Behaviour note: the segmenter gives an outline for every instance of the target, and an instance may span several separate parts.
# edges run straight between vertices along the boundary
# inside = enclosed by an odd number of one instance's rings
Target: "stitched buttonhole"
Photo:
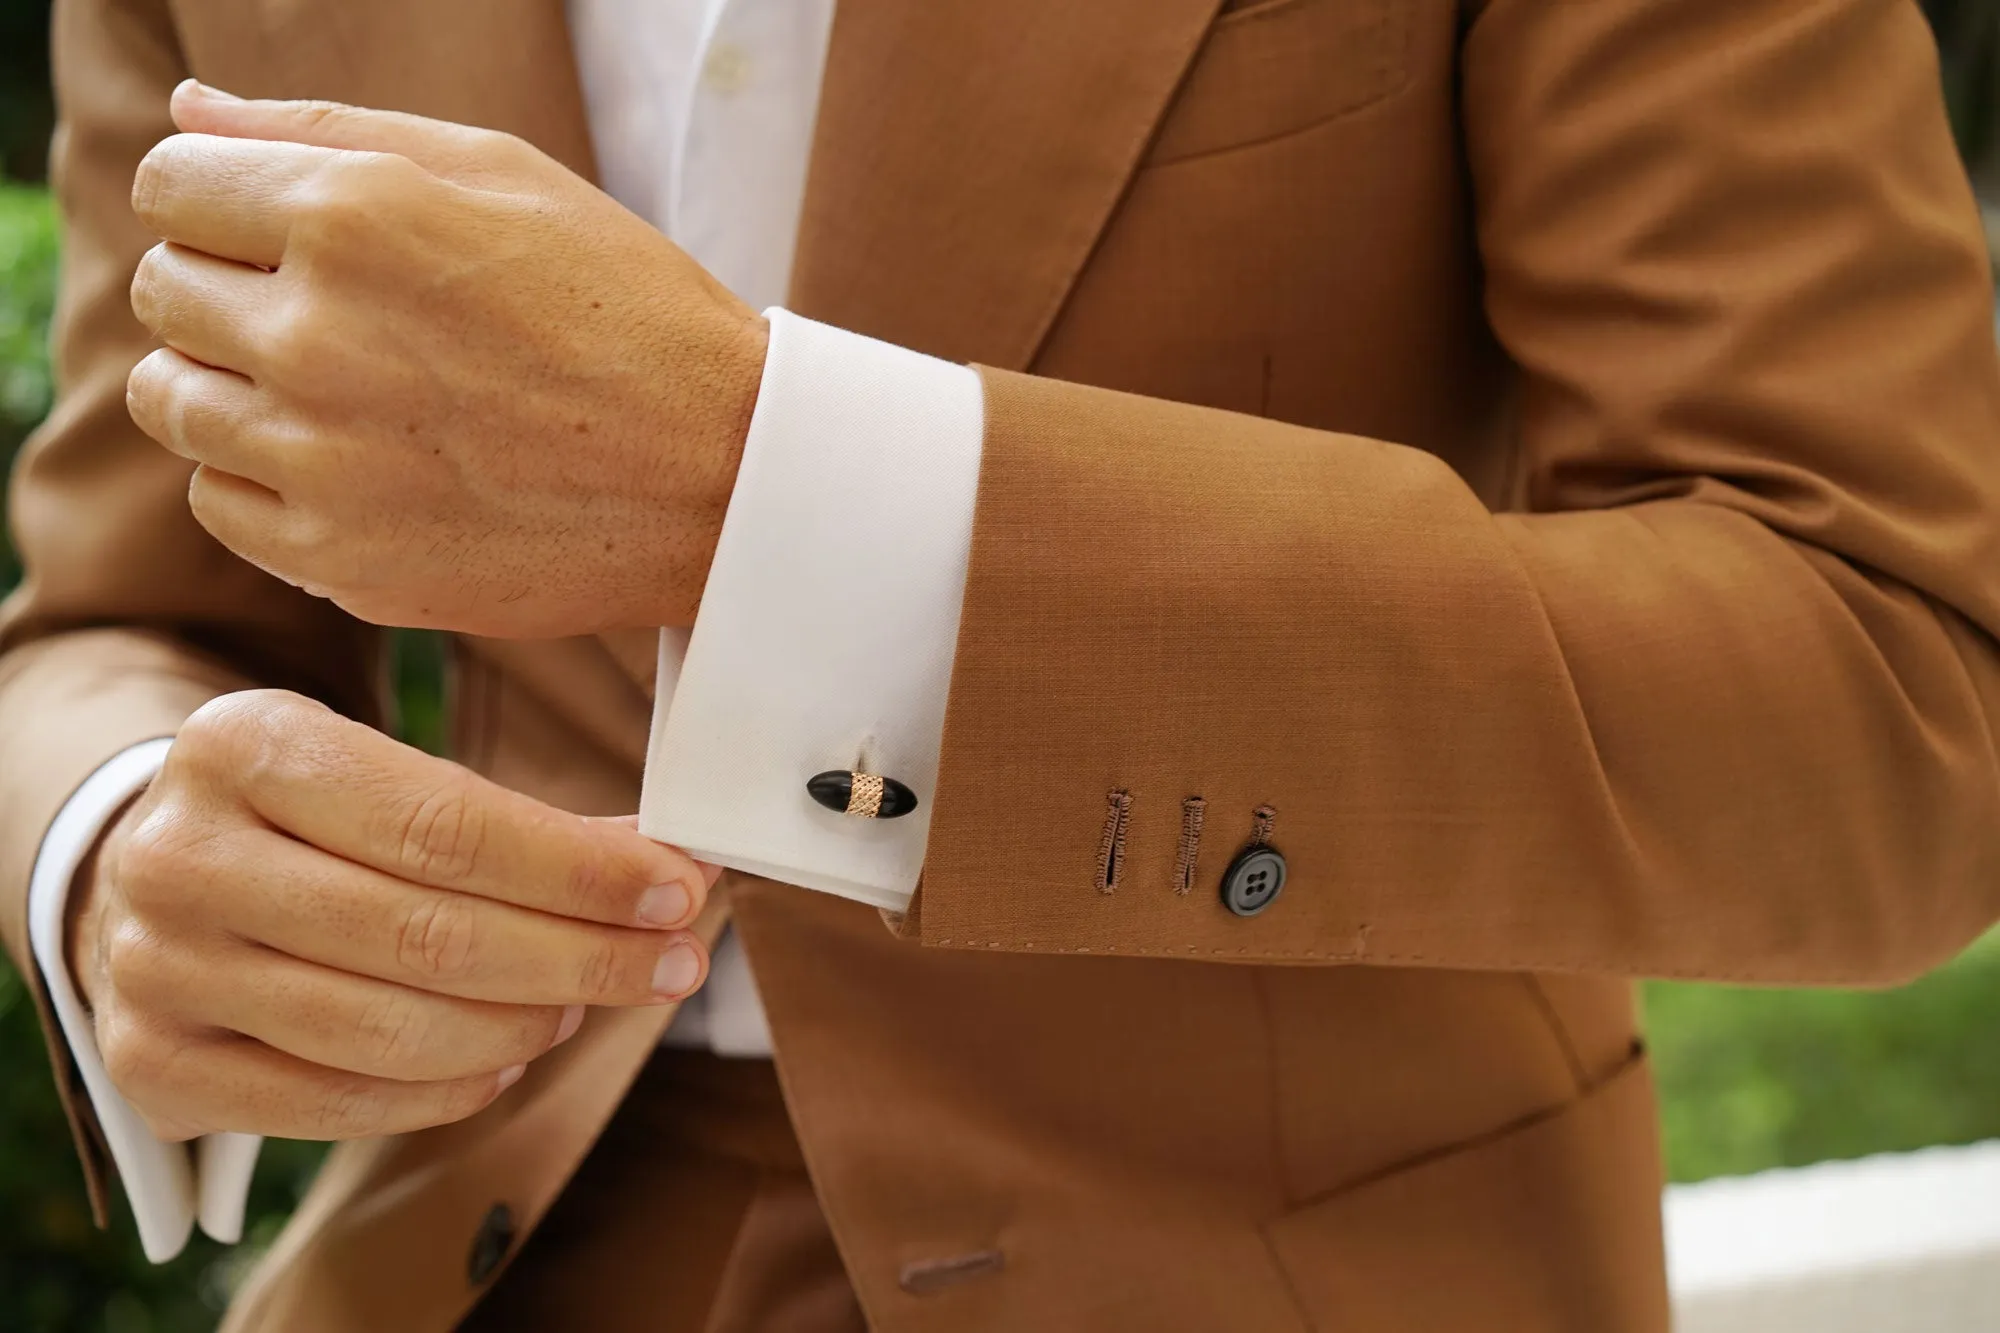
[[[1115,789],[1108,794],[1106,818],[1101,838],[1095,887],[1102,893],[1111,893],[1116,889],[1123,869],[1125,839],[1132,798],[1126,789]]]
[[[1277,812],[1273,806],[1267,804],[1258,806],[1253,812],[1253,823],[1250,841],[1251,846],[1263,846],[1268,844]]]
[[[1194,885],[1201,832],[1205,811],[1205,800],[1199,796],[1191,796],[1184,799],[1182,808],[1183,818],[1174,874],[1174,889],[1177,894],[1184,895],[1190,892]]]

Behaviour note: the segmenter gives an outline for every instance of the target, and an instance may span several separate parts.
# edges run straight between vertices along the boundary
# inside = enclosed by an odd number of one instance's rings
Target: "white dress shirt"
[[[982,433],[982,391],[973,371],[808,321],[776,307],[787,291],[834,0],[570,0],[569,15],[603,188],[664,231],[748,303],[770,308],[771,344],[736,486],[694,628],[661,634],[658,687],[641,807],[641,829],[709,861],[890,908],[907,903],[922,865],[970,543]],[[158,1142],[111,1084],[96,1051],[92,1025],[65,967],[62,921],[71,879],[111,816],[159,770],[168,741],[139,744],[110,760],[70,798],[45,837],[30,887],[31,946],[127,1192],[147,1256],[161,1262],[179,1252],[195,1222],[220,1241],[238,1240],[259,1137],[211,1134],[190,1148]],[[666,1040],[734,1055],[769,1054],[770,1037],[745,956],[732,933],[718,944],[707,986],[683,1008]],[[900,819],[867,821],[824,810],[806,795],[805,779],[824,769],[863,768],[899,778],[919,796],[918,810]]]

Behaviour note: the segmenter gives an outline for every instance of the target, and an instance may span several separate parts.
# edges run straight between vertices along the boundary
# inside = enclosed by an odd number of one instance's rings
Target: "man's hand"
[[[151,788],[114,824],[72,906],[71,959],[111,1079],[163,1139],[228,1129],[316,1140],[394,1133],[455,1120],[479,1110],[580,1023],[585,1005],[657,1005],[695,990],[706,971],[705,950],[684,927],[702,906],[714,872],[618,821],[583,819],[512,792],[290,693],[263,691],[223,696],[188,719]]]
[[[165,242],[144,256],[131,290],[134,311],[165,345],[133,370],[127,395],[134,420],[157,441],[198,464],[189,495],[195,517],[236,554],[370,621],[511,637],[549,637],[692,621],[716,543],[761,380],[766,324],[647,223],[536,149],[512,136],[406,115],[326,104],[240,101],[187,82],[172,99],[178,133],[142,161],[132,193],[138,217]]]

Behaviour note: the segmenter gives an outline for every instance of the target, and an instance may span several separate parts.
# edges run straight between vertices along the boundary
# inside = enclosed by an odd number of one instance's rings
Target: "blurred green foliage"
[[[1900,990],[1874,993],[1784,991],[1660,984],[1645,987],[1648,1026],[1656,1059],[1671,1175],[1679,1181],[2000,1135],[2000,932],[1937,973]],[[249,1244],[231,1252],[199,1238],[174,1263],[155,1268],[144,1261],[121,1198],[112,1232],[92,1228],[32,1008],[18,979],[0,965],[0,1329],[8,1333],[193,1333],[210,1328],[242,1263],[273,1237],[322,1156],[318,1145],[273,1142],[266,1149],[252,1198]],[[0,463],[9,457],[50,400],[45,334],[54,281],[55,227],[46,196],[36,189],[0,184]],[[1946,38],[1945,69],[1955,125],[1975,159],[1992,144],[2000,12],[1992,0],[1932,0],[1925,6]],[[39,0],[0,0],[0,165],[16,177],[38,174],[47,119],[43,69],[21,34],[41,43],[47,6]],[[397,635],[391,652],[406,739],[438,750],[444,734],[442,643],[435,635]],[[18,572],[0,540],[0,590]]]
[[[46,347],[48,323],[54,299],[57,238],[53,211],[43,190],[0,182],[0,459],[10,458],[27,432],[46,412],[52,396]],[[0,541],[0,588],[10,587],[19,574],[9,542]]]
[[[1774,990],[1658,983],[1644,987],[1646,1020],[1660,1087],[1666,1152],[1671,1178],[1682,1181],[2000,1136],[2000,932],[1993,932],[1948,966],[1910,985],[1890,991]]]

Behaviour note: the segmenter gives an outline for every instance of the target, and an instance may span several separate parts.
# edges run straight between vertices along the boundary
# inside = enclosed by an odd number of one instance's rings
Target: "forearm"
[[[2000,790],[1990,746],[2000,664],[1988,631],[1895,578],[1696,495],[1592,513],[1494,516],[1444,464],[1411,448],[991,371],[981,497],[918,925],[935,945],[1248,961],[1357,962],[1854,983],[1893,980],[1942,959],[2000,914]],[[1250,837],[1257,807],[1275,810],[1271,836],[1292,867],[1284,898],[1253,920],[1231,916],[1216,899],[1221,870]],[[1130,795],[1115,886],[1096,886],[1111,791]],[[1187,797],[1205,802],[1192,892],[1176,893]]]
[[[1443,450],[1478,483],[1421,449],[1336,432],[1369,415],[1301,398],[1308,428],[1003,373],[987,373],[984,464],[932,835],[913,931],[939,945],[1223,959],[1374,962],[1853,983],[1896,981],[1945,957],[1999,914],[2000,488],[1990,445],[2000,427],[1991,291],[1976,212],[1937,97],[1935,47],[1915,5],[1885,0],[1548,3],[1492,0],[1469,22],[1458,55],[1484,317],[1510,382],[1491,416],[1406,441]],[[1216,884],[1263,806],[1292,875],[1281,900],[1250,919],[1222,907]],[[1269,366],[1339,378],[1317,320],[1288,306],[1263,329]],[[1444,362],[1402,366],[1414,401],[1481,391]],[[1193,881],[1178,873],[1193,835],[1192,797],[1203,801]],[[1099,888],[1105,847],[1118,872]]]

